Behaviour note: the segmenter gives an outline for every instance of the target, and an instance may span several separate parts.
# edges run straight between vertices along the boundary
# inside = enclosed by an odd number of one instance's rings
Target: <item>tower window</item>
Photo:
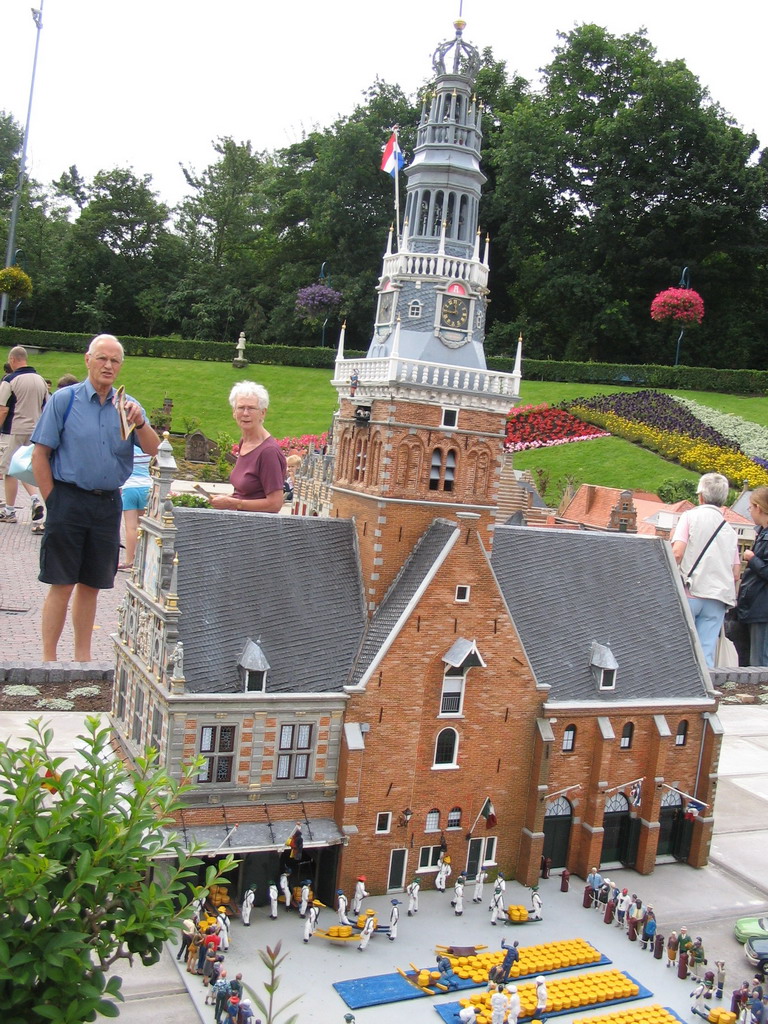
[[[569,752],[574,750],[577,729],[575,725],[572,724],[567,726],[564,732],[563,738],[562,749],[565,752]]]
[[[620,742],[620,749],[630,749],[632,745],[634,726],[632,722],[626,723],[622,731]]]
[[[675,738],[675,745],[680,746],[686,745],[687,740],[688,724],[688,720],[681,720],[678,726]]]
[[[470,591],[470,587],[466,585],[458,585],[456,588],[455,601],[458,603],[465,603],[469,601]]]
[[[414,319],[419,319],[422,315],[422,304],[420,300],[416,299],[410,302],[409,307],[409,318]]]
[[[458,419],[458,410],[454,409],[442,409],[442,426],[452,428],[456,427]]]
[[[456,466],[456,453],[453,448],[444,453],[441,449],[434,449],[432,454],[430,472],[429,489],[435,491],[442,490],[449,493],[454,490]]]

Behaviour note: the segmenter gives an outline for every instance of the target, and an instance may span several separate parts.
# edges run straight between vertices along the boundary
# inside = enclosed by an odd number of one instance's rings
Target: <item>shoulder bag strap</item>
[[[719,532],[725,525],[726,522],[724,518],[723,518],[721,522],[706,543],[699,554],[690,570],[688,571],[687,576],[688,582],[692,577],[694,572],[707,550]]]

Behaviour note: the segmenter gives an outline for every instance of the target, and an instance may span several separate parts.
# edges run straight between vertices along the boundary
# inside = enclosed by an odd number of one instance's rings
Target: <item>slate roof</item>
[[[350,681],[353,685],[358,684],[392,633],[405,610],[433,569],[451,539],[458,531],[456,524],[442,519],[435,519],[420,538],[371,619],[362,641],[359,654]]]
[[[180,637],[184,645],[184,670],[188,692],[241,692],[237,668],[247,640],[258,642],[270,666],[265,693],[286,692],[322,693],[341,690],[362,637],[365,615],[356,538],[351,520],[259,514],[175,507],[174,513],[177,535]]]
[[[677,571],[663,540],[617,533],[601,533],[504,525],[495,530],[491,564],[538,681],[551,687],[548,700],[566,702],[589,701],[610,705],[617,702],[703,699],[709,697],[708,679],[697,656],[691,627],[683,609],[684,595],[676,579]],[[609,646],[618,662],[615,690],[600,691],[589,664],[592,641]]]

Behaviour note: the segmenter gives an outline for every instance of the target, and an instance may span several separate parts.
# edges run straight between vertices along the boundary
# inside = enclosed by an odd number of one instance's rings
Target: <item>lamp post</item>
[[[40,0],[39,8],[32,8],[32,15],[36,28],[36,37],[26,122],[24,131],[18,178],[10,216],[5,264],[6,268],[13,265],[15,249],[15,237],[19,206],[25,178],[26,166],[26,157],[33,98],[40,36],[43,25],[42,20],[44,0]],[[0,327],[5,326],[8,304],[8,295],[4,292],[0,297]]]
[[[678,287],[682,289],[690,289],[690,274],[687,266],[682,269],[680,282]],[[679,362],[680,348],[684,333],[685,328],[682,327],[677,342],[674,366],[678,366]]]

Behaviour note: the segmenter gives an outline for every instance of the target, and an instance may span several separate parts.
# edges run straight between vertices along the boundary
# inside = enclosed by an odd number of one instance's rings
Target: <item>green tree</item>
[[[142,964],[156,963],[163,945],[175,932],[178,905],[186,906],[201,890],[189,885],[199,861],[188,856],[177,834],[171,830],[181,795],[192,785],[189,778],[179,783],[156,766],[156,752],[150,749],[131,769],[113,755],[110,746],[110,730],[91,717],[79,739],[77,767],[65,767],[65,758],[52,754],[53,731],[36,720],[31,738],[23,744],[0,743],[0,895],[3,909],[0,919],[0,1001],[7,1024],[79,1024],[96,1019],[96,1015],[117,1016],[121,977],[107,974],[118,961],[138,957]],[[208,869],[206,888],[218,879],[215,869]],[[222,873],[232,868],[232,860],[219,863]]]
[[[501,130],[491,136],[488,159],[494,170],[496,188],[486,202],[496,243],[494,258],[509,267],[500,308],[535,325],[529,340],[528,354],[561,357],[670,362],[673,341],[648,322],[647,309],[652,296],[678,282],[683,266],[690,266],[696,288],[705,297],[709,320],[698,333],[698,347],[690,361],[739,364],[756,357],[747,340],[764,310],[762,288],[766,229],[763,213],[766,193],[765,169],[750,160],[757,146],[755,137],[738,129],[681,61],[661,62],[643,31],[617,37],[594,25],[581,25],[560,39],[540,92],[523,97],[514,110],[500,113]],[[738,350],[723,344],[723,336],[743,339]]]

